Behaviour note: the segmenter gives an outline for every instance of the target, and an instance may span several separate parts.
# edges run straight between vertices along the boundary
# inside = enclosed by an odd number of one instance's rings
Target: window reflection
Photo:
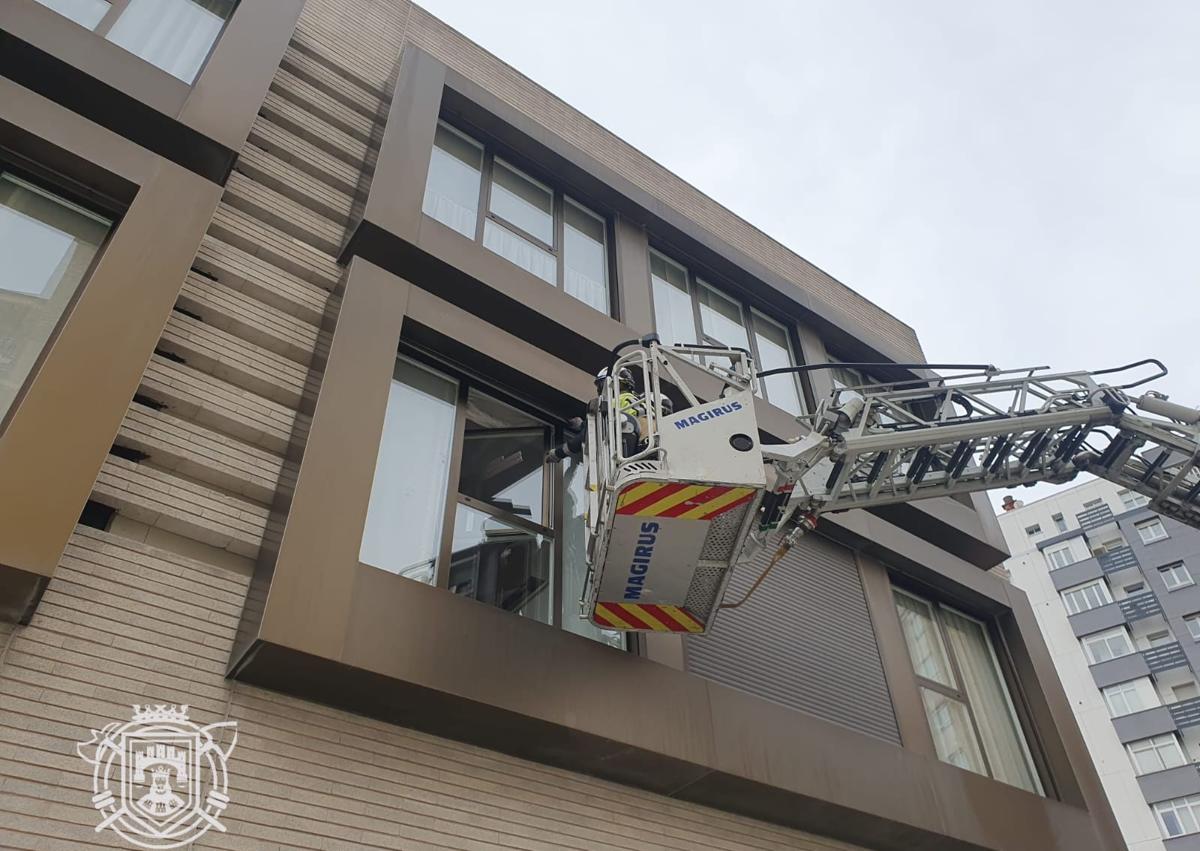
[[[547,536],[520,527],[461,503],[457,508],[453,537],[449,587],[455,593],[546,623],[552,621],[551,542]]]

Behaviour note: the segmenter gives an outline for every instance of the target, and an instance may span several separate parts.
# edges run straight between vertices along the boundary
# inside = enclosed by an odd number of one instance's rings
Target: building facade
[[[717,204],[415,5],[395,0],[12,0],[0,9],[0,846],[24,848],[122,846],[112,832],[97,833],[91,771],[74,746],[136,705],[187,705],[195,723],[237,722],[223,832],[206,832],[199,848],[643,848],[1118,851],[1122,839],[1024,594],[987,571],[1008,555],[983,498],[943,499],[832,516],[785,559],[746,607],[725,614],[706,638],[599,631],[577,617],[585,574],[581,469],[544,458],[588,400],[612,346],[654,330],[667,340],[744,346],[764,366],[879,361],[877,379],[902,380],[922,353],[914,331]],[[762,442],[799,436],[797,418],[848,374],[770,378],[755,405]],[[141,767],[167,785],[175,763],[153,752]],[[716,384],[698,365],[685,378],[701,395]],[[757,576],[751,564],[732,581],[735,595]]]
[[[1200,572],[1200,532],[1151,512],[1144,497],[1099,479],[1004,512],[999,519],[1013,556],[1004,563],[1014,583],[1029,595],[1048,647],[1130,849],[1137,851],[1200,847],[1200,690],[1197,685],[1200,655],[1200,591],[1192,577]]]

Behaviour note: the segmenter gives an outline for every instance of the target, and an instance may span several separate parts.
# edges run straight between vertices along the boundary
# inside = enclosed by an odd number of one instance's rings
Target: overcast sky
[[[929,359],[1094,369],[1157,355],[1173,372],[1156,386],[1192,407],[1200,404],[1200,2],[1078,0],[978,2],[808,0],[740,3],[672,0],[573,3],[556,0],[424,0],[426,8],[741,216],[915,328]],[[1016,494],[1027,500],[1051,491],[1041,486]]]

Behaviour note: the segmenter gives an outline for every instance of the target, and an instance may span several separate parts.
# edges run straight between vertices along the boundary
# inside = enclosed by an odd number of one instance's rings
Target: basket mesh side
[[[700,556],[701,561],[729,561],[733,556],[736,539],[746,512],[750,506],[745,505],[719,515],[711,521]]]
[[[696,568],[685,599],[685,608],[695,617],[703,623],[707,623],[718,600],[716,598],[728,567],[717,565],[701,565]]]

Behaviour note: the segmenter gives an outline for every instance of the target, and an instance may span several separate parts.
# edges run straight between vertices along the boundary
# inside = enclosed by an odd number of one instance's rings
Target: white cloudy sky
[[[1048,364],[1060,369],[1097,368],[1157,355],[1173,370],[1161,387],[1177,401],[1200,406],[1200,368],[1195,357],[1200,320],[1200,1],[1014,0],[969,3],[958,0],[807,0],[740,3],[672,0],[571,3],[560,0],[424,0],[426,8],[803,256],[915,327],[931,360],[981,361],[1006,366]],[[1026,499],[1050,492],[1041,486],[1017,495]]]

